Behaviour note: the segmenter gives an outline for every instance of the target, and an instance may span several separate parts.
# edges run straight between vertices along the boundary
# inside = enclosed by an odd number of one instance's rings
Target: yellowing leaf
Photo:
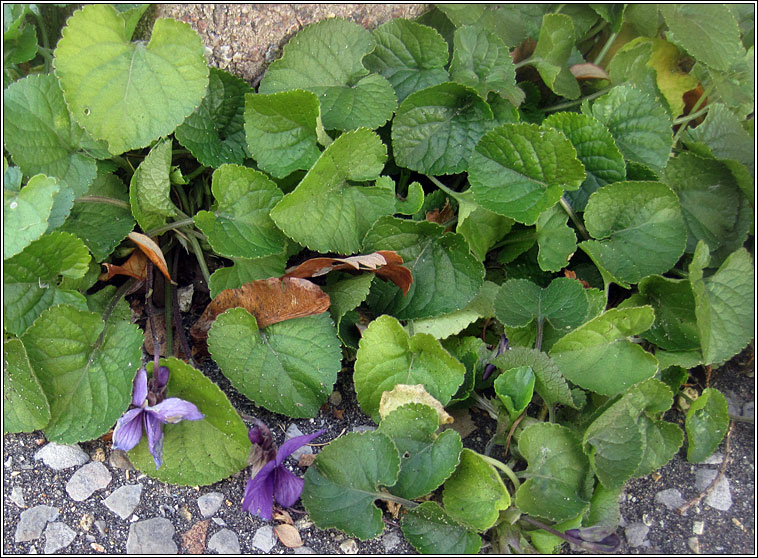
[[[652,53],[647,65],[656,70],[656,83],[667,101],[673,116],[682,114],[684,107],[683,94],[698,85],[698,80],[691,75],[682,71],[678,64],[680,57],[676,46],[662,39],[654,39]]]

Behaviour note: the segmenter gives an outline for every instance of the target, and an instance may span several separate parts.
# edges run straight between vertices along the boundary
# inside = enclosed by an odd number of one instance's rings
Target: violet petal
[[[156,386],[159,390],[160,389],[166,386],[168,382],[170,373],[168,367],[163,366],[159,366],[156,374],[155,372]]]
[[[157,470],[162,464],[163,437],[162,426],[161,420],[157,418],[153,412],[146,410],[144,413],[144,423],[148,441],[148,447],[150,452],[154,459]]]
[[[289,507],[295,504],[299,498],[302,492],[304,484],[304,480],[298,477],[284,467],[284,466],[280,466],[275,469],[274,482],[274,496],[277,502],[285,507]]]
[[[136,409],[130,409],[119,418],[115,427],[112,440],[114,449],[128,451],[135,447],[139,442],[143,433],[142,421],[141,416],[144,411],[141,407]]]
[[[145,368],[140,368],[133,382],[133,391],[132,404],[140,408],[144,403],[146,399],[148,390],[147,387],[147,374]]]
[[[259,471],[257,475],[248,481],[243,499],[242,508],[252,514],[268,520],[272,518],[274,490],[274,479],[273,470],[275,465],[272,460]]]
[[[282,444],[277,453],[276,460],[276,465],[281,465],[286,459],[290,455],[298,449],[324,433],[327,429],[322,429],[314,433],[295,437],[288,440]]]
[[[179,398],[173,397],[164,400],[156,405],[146,408],[154,417],[164,423],[169,423],[174,424],[184,420],[200,420],[205,418],[205,415],[201,413],[194,404]]]

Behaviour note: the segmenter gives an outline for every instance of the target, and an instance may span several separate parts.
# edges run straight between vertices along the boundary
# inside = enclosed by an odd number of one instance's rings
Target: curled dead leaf
[[[139,280],[146,280],[146,274],[147,259],[144,253],[140,251],[134,251],[128,259],[121,265],[106,263],[101,264],[105,267],[106,271],[97,278],[101,281],[108,281],[116,275],[127,275]]]
[[[293,525],[287,524],[279,524],[274,527],[274,531],[283,545],[289,548],[297,548],[303,546],[303,543],[298,531]]]
[[[294,525],[294,522],[290,514],[285,510],[275,510],[273,514],[273,520],[278,521],[285,524]]]
[[[289,268],[283,277],[295,277],[302,278],[317,277],[336,270],[366,271],[373,272],[383,279],[393,281],[406,295],[413,280],[411,271],[403,265],[403,258],[395,251],[378,251],[371,254],[353,256],[346,258],[318,257],[309,259],[297,266]]]
[[[298,466],[302,468],[306,468],[312,465],[316,458],[316,454],[302,454],[298,461]]]
[[[608,75],[602,67],[589,63],[583,63],[581,64],[575,64],[569,68],[576,79],[610,79]]]
[[[425,217],[427,221],[443,225],[453,219],[455,215],[450,203],[449,199],[446,199],[445,204],[441,209],[435,209],[427,212]]]
[[[191,329],[190,334],[195,344],[195,351],[199,356],[205,354],[208,331],[218,315],[231,308],[242,307],[255,316],[259,328],[263,328],[275,323],[291,319],[323,313],[329,308],[330,302],[329,296],[319,287],[306,279],[290,277],[251,281],[239,288],[222,290],[211,302]]]
[[[135,232],[130,232],[128,236],[140,249],[171,283],[176,284],[172,281],[168,271],[168,267],[163,254],[158,244],[149,237],[143,234]]]

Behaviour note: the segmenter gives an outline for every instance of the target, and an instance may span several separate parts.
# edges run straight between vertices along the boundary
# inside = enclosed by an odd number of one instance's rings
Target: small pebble
[[[240,546],[238,537],[234,532],[228,529],[222,529],[213,535],[209,540],[207,544],[208,549],[214,551],[219,554],[240,554]]]
[[[358,549],[356,541],[352,539],[348,539],[340,544],[339,547],[342,553],[347,554],[357,554]]]
[[[20,508],[26,508],[26,506],[22,488],[19,486],[14,486],[11,491],[10,498],[13,503]]]
[[[391,532],[387,532],[381,539],[382,545],[386,553],[390,553],[400,542],[400,540],[397,533]]]
[[[49,467],[55,470],[60,470],[83,465],[89,461],[89,456],[77,444],[71,445],[62,445],[54,442],[50,442],[35,453],[34,460],[41,460]]]
[[[293,548],[293,554],[316,554],[316,553],[311,547],[307,546],[300,546],[302,547]]]
[[[90,544],[90,547],[97,552],[101,553],[105,553],[106,548],[102,545],[98,543],[94,542]]]
[[[190,511],[188,510],[186,506],[182,506],[178,511],[179,516],[183,519],[187,521],[191,521],[192,519],[192,515]]]
[[[36,539],[40,537],[47,523],[56,520],[59,514],[59,509],[44,505],[38,505],[21,512],[18,525],[15,532],[15,542],[24,542]]]
[[[700,554],[700,545],[698,537],[694,536],[693,537],[689,537],[687,540],[687,544],[691,551],[695,554]]]
[[[731,508],[733,503],[729,483],[729,479],[724,475],[713,488],[704,500],[705,504],[721,511],[727,511]],[[711,484],[716,477],[718,471],[711,469],[697,469],[696,474],[695,485],[698,490],[703,491]]]
[[[109,464],[113,467],[124,470],[133,472],[134,468],[129,459],[127,453],[121,450],[112,450],[110,454],[109,460]]]
[[[71,498],[76,501],[84,501],[96,491],[103,489],[108,486],[112,479],[112,475],[102,463],[96,462],[92,462],[83,466],[76,471],[66,485],[66,491]]]
[[[178,554],[178,547],[173,539],[175,533],[175,529],[169,520],[164,518],[153,518],[142,521],[136,522],[130,525],[129,532],[126,544],[126,550],[127,554]]]
[[[258,529],[255,534],[252,541],[252,545],[256,548],[263,551],[264,553],[268,553],[277,543],[277,539],[272,526],[267,525]]]
[[[705,525],[703,521],[696,521],[694,522],[693,523],[693,528],[692,530],[694,535],[702,535],[704,532]]]
[[[92,456],[92,460],[97,462],[101,462],[101,463],[105,461],[105,452],[102,447],[97,447],[99,448],[96,448]]]
[[[306,445],[299,448],[291,454],[292,458],[296,461],[298,461],[302,455],[310,454],[314,453],[311,447]],[[295,425],[293,424],[288,427],[288,428],[285,434],[285,440],[288,440],[303,435],[302,431]]]
[[[92,526],[94,522],[94,515],[90,513],[85,513],[81,518],[79,522],[80,528],[86,532],[88,532]]]
[[[647,536],[649,532],[649,527],[641,522],[636,522],[629,525],[625,528],[625,536],[628,542],[631,547],[638,547],[643,545],[646,541]]]
[[[684,504],[685,500],[683,499],[679,490],[674,488],[659,491],[655,496],[655,501],[662,504],[670,509],[674,509],[678,508]]]
[[[335,407],[339,406],[342,402],[342,396],[340,392],[335,390],[332,393],[329,397],[329,403]]]
[[[64,523],[60,522],[54,522],[48,524],[44,532],[45,536],[44,554],[50,554],[55,553],[71,544],[76,536],[76,533]]]
[[[225,521],[222,518],[214,517],[213,516],[212,520],[214,523],[220,526],[225,526],[227,525]]]
[[[219,492],[213,492],[203,495],[198,498],[197,502],[201,515],[205,518],[213,516],[218,510],[224,499],[224,495]]]
[[[139,503],[143,487],[142,483],[133,485],[127,485],[120,487],[111,493],[108,497],[103,500],[103,504],[111,511],[119,516],[121,519],[125,520],[132,514]]]

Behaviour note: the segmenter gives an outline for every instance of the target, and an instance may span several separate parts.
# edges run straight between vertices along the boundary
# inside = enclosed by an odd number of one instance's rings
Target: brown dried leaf
[[[383,279],[393,281],[406,295],[413,280],[411,271],[403,266],[403,258],[394,251],[378,251],[371,254],[353,256],[346,258],[319,257],[309,259],[297,266],[287,270],[284,277],[293,277],[306,278],[320,276],[335,270],[369,271],[375,273]]]
[[[171,279],[165,259],[161,250],[157,243],[155,242],[149,237],[143,234],[135,232],[130,232],[128,236],[140,249],[172,284],[176,284]]]
[[[294,522],[291,516],[287,511],[283,510],[275,510],[273,513],[273,520],[281,522],[290,525],[294,525]]]
[[[210,520],[204,520],[196,523],[187,531],[182,534],[182,547],[190,554],[204,554],[207,532]]]
[[[297,529],[293,525],[285,524],[279,524],[274,527],[274,531],[283,545],[289,548],[297,548],[303,546],[303,542]]]
[[[570,70],[576,79],[610,79],[608,75],[602,67],[589,63],[583,63],[581,64],[576,64],[570,67]]]
[[[585,289],[587,289],[591,288],[591,286],[587,281],[579,279],[578,280],[576,274],[573,270],[564,269],[564,273],[565,277],[572,279],[577,280],[582,284]]]
[[[165,313],[156,313],[153,317],[158,335],[159,351],[160,356],[168,356],[166,352],[166,340]],[[146,322],[144,347],[146,352],[150,355],[155,355],[155,350],[152,329],[149,318]],[[175,335],[173,337],[173,355],[181,359],[187,359],[190,355],[184,355],[179,337]]]
[[[312,465],[315,460],[316,456],[315,454],[302,454],[298,461],[298,466],[302,468],[306,468]]]
[[[212,300],[198,320],[191,328],[190,333],[200,355],[204,352],[209,329],[218,315],[231,308],[242,307],[255,316],[259,328],[290,319],[319,314],[328,310],[330,303],[329,296],[319,287],[306,279],[286,277],[252,281],[236,289],[228,289],[221,292]]]
[[[145,280],[146,276],[147,257],[140,251],[134,251],[123,265],[118,265],[107,263],[102,264],[107,270],[97,278],[101,281],[108,281],[116,275],[127,275],[139,280]]]
[[[449,201],[447,198],[445,204],[442,209],[436,209],[426,212],[426,220],[432,222],[437,223],[442,225],[448,222],[454,217],[454,213]]]

